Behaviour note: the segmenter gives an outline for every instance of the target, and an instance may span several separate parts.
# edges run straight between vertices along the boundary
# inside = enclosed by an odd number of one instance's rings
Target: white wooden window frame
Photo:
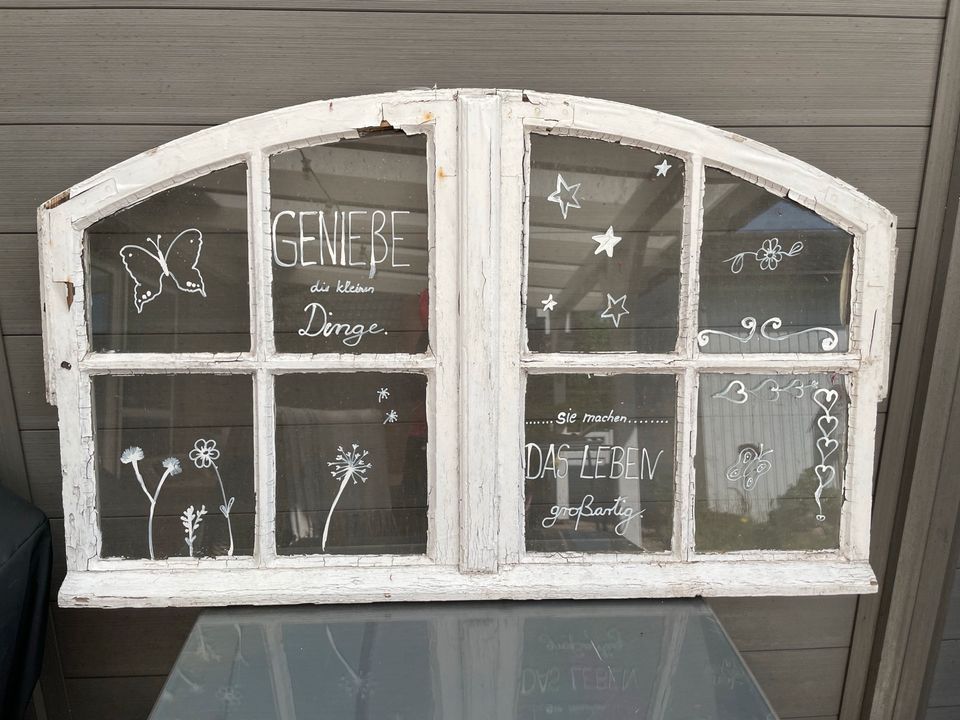
[[[876,409],[886,392],[895,252],[895,216],[847,184],[761,143],[677,117],[607,101],[527,91],[463,89],[401,92],[309,103],[235,121],[185,137],[116,165],[48,201],[38,211],[45,367],[48,399],[59,411],[67,576],[58,598],[64,606],[138,606],[357,602],[413,600],[658,597],[704,595],[801,595],[875,592],[876,580],[868,562]],[[278,354],[274,348],[271,287],[269,156],[287,149],[357,137],[366,129],[385,127],[428,135],[431,350],[423,354]],[[679,339],[675,353],[532,354],[527,351],[524,317],[526,215],[530,132],[552,132],[634,145],[677,157],[686,165]],[[253,377],[257,515],[253,557],[150,560],[101,559],[90,379],[98,374],[241,373]],[[422,373],[428,378],[428,543],[424,556],[281,556],[275,551],[274,376],[287,372],[393,371]],[[674,531],[671,552],[646,554],[526,553],[524,546],[522,458],[524,387],[528,373],[671,373],[679,378]],[[781,373],[841,371],[846,374],[849,406],[839,550],[810,552],[761,551],[698,555],[694,546],[694,464],[698,371]],[[84,296],[84,231],[94,222],[134,203],[222,167],[247,163],[252,353],[100,353],[90,351]],[[705,167],[717,167],[809,208],[854,236],[849,349],[841,354],[700,354],[697,347],[697,282]]]

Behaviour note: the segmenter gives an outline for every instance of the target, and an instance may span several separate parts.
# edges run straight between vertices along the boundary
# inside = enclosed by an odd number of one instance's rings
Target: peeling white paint
[[[679,596],[699,594],[816,594],[876,591],[868,561],[876,406],[886,393],[893,295],[895,217],[849,185],[760,143],[684,119],[607,101],[515,90],[421,90],[309,103],[234,121],[177,140],[127,160],[71,188],[38,210],[45,369],[48,399],[59,408],[68,573],[59,601],[74,606],[135,606],[488,598]],[[269,155],[291,148],[352,137],[383,125],[428,136],[432,349],[423,355],[277,354],[273,342],[271,247],[269,243]],[[614,353],[583,355],[527,353],[524,320],[529,132],[548,132],[630,144],[682,159],[686,167],[679,340],[673,355]],[[99,374],[170,373],[248,373],[254,377],[257,518],[255,557],[148,561],[101,559],[90,378]],[[276,556],[273,375],[318,370],[383,370],[424,373],[428,380],[428,540],[426,556]],[[522,413],[526,373],[565,372],[668,372],[678,377],[675,520],[672,552],[646,555],[526,554],[523,536]],[[850,402],[839,552],[765,552],[698,555],[694,547],[694,465],[697,371],[702,369],[765,373],[844,371]],[[251,330],[255,350],[249,353],[133,354],[89,352],[82,245],[84,229],[107,215],[166,189],[240,161],[248,164]],[[855,235],[849,351],[835,354],[701,355],[696,343],[699,250],[705,166],[719,168],[802,204]],[[616,583],[599,581],[607,570],[616,574]]]

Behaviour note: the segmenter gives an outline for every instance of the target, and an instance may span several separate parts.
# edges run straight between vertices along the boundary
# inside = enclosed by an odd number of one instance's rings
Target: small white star
[[[593,240],[599,244],[593,254],[598,255],[603,252],[607,253],[608,257],[613,257],[613,251],[615,246],[621,241],[621,237],[614,235],[613,227],[611,225],[605,233],[592,236]]]
[[[376,392],[378,400],[378,404],[383,402],[386,399],[390,397],[390,393],[387,387],[383,387],[379,389]]]
[[[625,294],[615,300],[608,292],[607,294],[608,307],[600,314],[600,318],[607,318],[611,319],[616,327],[619,328],[619,323],[622,316],[629,313],[625,306]]]
[[[390,410],[385,416],[383,424],[391,423],[395,423],[398,418],[398,413],[394,410]]]
[[[653,166],[657,171],[657,177],[666,176],[669,169],[671,169],[672,165],[668,163],[666,159],[664,159],[661,164]]]
[[[575,196],[580,187],[579,183],[572,185],[567,185],[562,176],[558,173],[557,180],[557,187],[555,191],[548,196],[547,201],[559,204],[563,218],[566,219],[570,207],[577,208],[581,207],[579,201]]]
[[[554,298],[552,292],[546,299],[541,301],[543,308],[544,312],[551,311],[556,308],[557,302]]]

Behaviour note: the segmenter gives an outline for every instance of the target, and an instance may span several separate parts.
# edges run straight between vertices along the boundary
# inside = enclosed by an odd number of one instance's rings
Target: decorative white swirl
[[[769,327],[775,330],[779,330],[782,325],[782,320],[778,317],[772,317],[765,321],[760,328],[760,335],[766,339],[777,342],[781,342],[790,338],[814,332],[822,332],[828,334],[820,343],[822,350],[827,351],[831,351],[837,347],[839,339],[837,333],[832,329],[820,326],[809,328],[794,332],[776,336],[770,335],[767,331]]]
[[[807,389],[814,389],[818,387],[818,382],[815,378],[808,383],[804,383],[800,378],[793,378],[788,384],[781,386],[779,382],[772,378],[766,378],[752,388],[748,388],[741,380],[731,380],[724,389],[712,395],[711,397],[724,400],[733,404],[740,405],[745,405],[751,396],[766,402],[777,402],[783,393],[795,399],[802,399]]]
[[[779,330],[783,323],[780,317],[771,317],[760,325],[760,336],[770,341],[781,342],[790,338],[810,333],[821,332],[828,334],[820,343],[822,351],[831,351],[838,346],[839,338],[836,332],[829,328],[819,326],[781,335],[771,335],[768,330]],[[757,329],[757,319],[749,315],[741,320],[741,326],[748,331],[744,337],[716,329],[703,329],[697,335],[698,346],[703,347],[709,343],[711,335],[718,335],[730,338],[742,344],[746,343],[755,337]]]
[[[697,336],[698,345],[702,347],[706,346],[710,340],[710,335],[718,335],[728,337],[741,343],[746,343],[754,337],[757,329],[757,322],[756,318],[748,316],[743,318],[740,323],[742,327],[748,331],[747,335],[743,337],[721,330],[709,329],[705,329],[700,331]]]

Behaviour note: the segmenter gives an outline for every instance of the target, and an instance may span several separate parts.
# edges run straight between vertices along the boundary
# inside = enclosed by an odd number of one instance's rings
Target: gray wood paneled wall
[[[812,163],[850,182],[898,214],[897,323],[908,277],[937,76],[946,0],[755,0],[611,0],[600,4],[583,0],[471,1],[373,0],[308,2],[304,0],[149,0],[138,5],[108,1],[0,0],[0,321],[15,412],[0,413],[5,460],[22,451],[27,484],[16,487],[53,517],[58,552],[56,585],[62,575],[62,516],[55,409],[44,404],[40,351],[35,209],[42,201],[107,166],[163,142],[229,119],[315,99],[423,86],[525,87],[605,98],[641,105],[740,132]],[[857,598],[723,599],[712,603],[782,718],[833,718],[839,714]],[[196,614],[188,610],[108,611],[56,609],[53,617],[69,708],[74,718],[145,718]],[[910,418],[882,416],[881,431],[899,432]]]
[[[933,675],[928,702],[927,720],[957,720],[960,716],[960,655],[960,561],[957,566],[953,574],[952,589],[947,600],[944,625],[936,660],[933,670]]]

